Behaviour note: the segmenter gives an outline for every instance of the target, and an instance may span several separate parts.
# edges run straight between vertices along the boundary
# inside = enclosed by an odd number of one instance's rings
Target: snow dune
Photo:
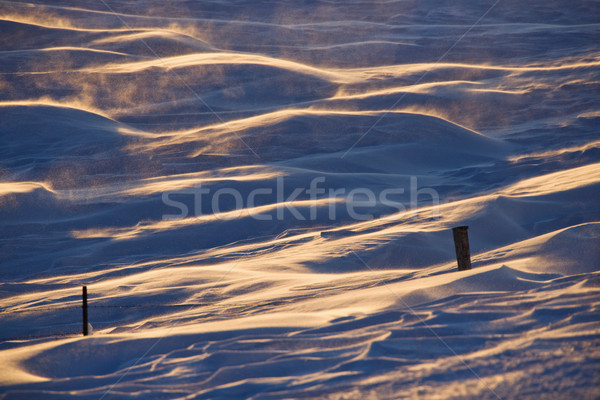
[[[367,398],[599,398],[600,328],[599,318],[600,188],[598,2],[499,2],[495,4],[429,1],[374,2],[147,2],[147,7],[119,2],[0,2],[0,27],[5,36],[0,52],[0,399],[204,398],[208,399]],[[473,270],[457,273],[451,227],[469,225]],[[92,336],[81,337],[81,285],[88,285]]]

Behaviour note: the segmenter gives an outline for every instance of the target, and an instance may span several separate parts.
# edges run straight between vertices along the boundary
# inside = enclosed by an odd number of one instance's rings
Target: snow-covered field
[[[597,1],[512,0],[468,1],[194,1],[36,0],[32,3],[0,1],[0,399],[417,399],[595,399],[600,397],[600,5]],[[451,227],[469,225],[473,270],[457,272]],[[81,285],[88,285],[92,336],[81,337]]]

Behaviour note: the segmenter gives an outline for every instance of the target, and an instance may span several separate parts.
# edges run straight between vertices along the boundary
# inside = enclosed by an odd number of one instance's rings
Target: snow
[[[0,192],[0,399],[92,399],[277,399],[300,398],[355,399],[425,398],[429,399],[600,398],[600,217],[599,4],[593,1],[470,2],[466,1],[308,2],[107,2],[37,0],[32,3],[0,2]],[[473,270],[457,272],[451,227],[469,225]],[[90,337],[81,336],[81,285],[88,286]]]

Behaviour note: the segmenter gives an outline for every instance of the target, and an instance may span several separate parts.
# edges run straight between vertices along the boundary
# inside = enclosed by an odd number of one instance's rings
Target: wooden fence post
[[[87,336],[88,334],[88,314],[87,293],[87,286],[83,286],[82,289],[82,294],[83,302],[82,306],[83,310],[83,336]]]
[[[460,226],[452,229],[456,255],[458,266],[458,271],[471,270],[471,265],[470,252],[468,234],[468,226]]]

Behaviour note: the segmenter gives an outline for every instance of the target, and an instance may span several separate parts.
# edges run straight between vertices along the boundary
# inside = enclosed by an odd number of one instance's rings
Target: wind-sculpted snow
[[[477,399],[548,398],[594,399],[600,397],[600,276],[600,108],[599,2],[592,1],[453,1],[176,2],[42,1],[26,3],[0,1],[0,315],[0,399],[64,398],[269,399],[308,398],[348,399],[445,398]],[[468,224],[473,270],[457,272],[451,228]],[[82,285],[88,286],[90,337],[80,337]]]

